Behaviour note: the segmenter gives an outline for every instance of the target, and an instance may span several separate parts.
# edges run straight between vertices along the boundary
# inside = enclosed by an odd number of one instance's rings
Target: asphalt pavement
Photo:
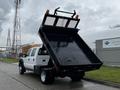
[[[19,75],[18,70],[18,68],[16,64],[9,64],[0,62],[0,90],[120,90],[119,88],[115,88],[108,86],[103,85],[91,82],[90,82],[83,80],[80,82],[72,82],[71,79],[67,78],[68,77],[64,78],[56,78],[55,82],[51,85],[45,85],[41,84],[40,79],[39,81],[39,76],[34,74],[33,72],[28,72],[23,75]]]

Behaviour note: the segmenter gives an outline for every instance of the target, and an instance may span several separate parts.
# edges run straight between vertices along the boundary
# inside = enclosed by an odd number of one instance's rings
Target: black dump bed
[[[42,26],[41,26],[39,30],[39,34],[41,38],[46,49],[48,50],[49,54],[54,61],[58,67],[65,68],[71,68],[73,67],[80,68],[80,69],[88,71],[89,70],[98,69],[102,64],[102,63],[91,50],[88,46],[78,34],[78,29],[76,29],[77,25],[78,24],[80,19],[76,19],[72,18],[59,16],[55,15],[46,14],[43,20]],[[74,23],[70,22],[73,21]],[[68,25],[71,24],[71,26]],[[65,22],[66,19],[66,24]],[[47,23],[50,22],[49,24]],[[50,19],[51,17],[51,21]],[[53,19],[54,17],[54,21]],[[47,21],[48,20],[50,21]],[[58,25],[59,24],[61,25]]]

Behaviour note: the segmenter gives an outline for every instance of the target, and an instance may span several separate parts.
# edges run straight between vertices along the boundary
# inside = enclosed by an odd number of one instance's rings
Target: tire
[[[54,76],[51,71],[46,70],[42,70],[40,74],[40,79],[41,83],[46,84],[52,84],[54,81]]]
[[[77,81],[81,81],[81,77],[72,76],[72,78],[71,76],[72,81],[77,82]]]
[[[19,74],[22,75],[24,74],[25,70],[24,66],[20,64],[19,67]]]
[[[82,81],[80,80],[84,77],[85,73],[83,72],[79,72],[81,73],[73,73],[75,74],[70,76],[71,80],[75,82],[80,81]]]

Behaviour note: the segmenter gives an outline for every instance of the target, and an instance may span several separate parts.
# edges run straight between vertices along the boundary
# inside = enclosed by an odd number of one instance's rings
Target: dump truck
[[[75,11],[73,13],[59,10],[59,8],[57,8],[56,10],[55,8],[54,14],[51,14],[50,15],[49,10],[47,10],[44,16],[42,23],[38,32],[41,39],[43,43],[42,47],[37,48],[37,49],[35,52],[33,47],[31,52],[29,52],[29,56],[31,56],[33,51],[35,53],[37,54],[34,54],[31,61],[28,58],[28,56],[24,57],[24,58],[19,60],[19,68],[20,74],[22,74],[27,70],[31,70],[35,73],[39,75],[40,75],[40,79],[43,84],[49,84],[54,82],[55,77],[66,77],[66,76],[70,77],[72,81],[79,81],[84,77],[85,73],[85,72],[98,69],[101,67],[102,63],[99,59],[92,51],[78,33],[79,29],[78,30],[77,26],[80,20],[78,16]],[[71,14],[71,16],[70,16],[58,15],[58,13],[62,13]],[[25,60],[27,57],[28,61],[28,63],[32,66],[26,66]],[[30,62],[32,62],[35,61],[34,65]],[[40,57],[41,55],[41,58],[37,58],[38,56]]]

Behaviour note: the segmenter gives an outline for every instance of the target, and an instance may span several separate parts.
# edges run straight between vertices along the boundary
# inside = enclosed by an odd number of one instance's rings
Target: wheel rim
[[[46,76],[46,75],[45,71],[42,71],[41,74],[41,81],[44,82],[45,82]]]

